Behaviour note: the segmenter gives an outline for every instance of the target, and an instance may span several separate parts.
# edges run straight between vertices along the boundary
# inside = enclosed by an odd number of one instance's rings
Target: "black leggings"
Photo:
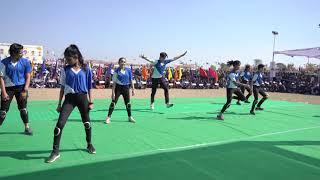
[[[165,101],[166,104],[170,103],[169,102],[169,95],[168,86],[165,80],[165,78],[152,78],[152,88],[151,99],[151,103],[154,103],[154,99],[158,86],[159,83],[160,85],[160,87],[164,89]]]
[[[87,96],[87,94],[80,93],[72,94],[70,93],[65,96],[65,99],[62,106],[62,110],[60,113],[58,121],[54,130],[54,137],[53,150],[57,152],[59,151],[59,148],[62,131],[65,125],[68,118],[75,107],[78,107],[85,129],[86,136],[86,140],[88,144],[91,144],[91,127],[89,115],[89,104]]]
[[[230,107],[232,99],[235,99],[243,101],[247,100],[246,98],[239,88],[227,88],[227,101],[223,107],[221,111],[221,113],[224,113],[226,109]],[[235,95],[236,93],[236,96],[232,96],[234,92]]]
[[[257,105],[257,107],[260,107],[267,98],[268,100],[268,96],[267,94],[264,90],[264,89],[259,86],[253,86],[254,101],[252,105],[251,111],[254,111],[255,106]],[[263,96],[263,97],[259,102],[258,104],[258,102],[259,98],[258,100],[259,94]]]
[[[9,100],[4,101],[1,97],[0,119],[0,125],[2,124],[6,117],[7,112],[9,111],[10,105],[14,96],[15,96],[17,102],[18,108],[20,112],[20,116],[22,120],[25,124],[29,122],[28,116],[27,105],[27,98],[22,98],[21,94],[24,88],[24,85],[19,85],[21,86],[6,87],[6,91],[9,97]]]
[[[110,104],[108,113],[108,117],[111,117],[113,111],[118,100],[121,94],[123,97],[126,108],[128,116],[129,118],[131,115],[131,110],[130,97],[130,93],[129,89],[130,89],[129,85],[122,85],[116,84],[115,91],[115,98]]]
[[[246,89],[248,93],[247,95],[246,98],[248,100],[252,94],[252,91],[250,87],[246,87],[242,86],[240,88],[242,93],[244,94]],[[248,84],[248,81],[244,80],[241,82],[244,84]]]

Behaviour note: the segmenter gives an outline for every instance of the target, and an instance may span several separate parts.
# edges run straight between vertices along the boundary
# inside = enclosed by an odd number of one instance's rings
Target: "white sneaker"
[[[150,104],[150,109],[153,110],[154,110],[154,103]]]
[[[107,117],[105,123],[108,124],[110,123],[110,117]]]
[[[135,121],[133,117],[131,115],[129,118],[128,116],[128,121],[132,123],[135,123]]]

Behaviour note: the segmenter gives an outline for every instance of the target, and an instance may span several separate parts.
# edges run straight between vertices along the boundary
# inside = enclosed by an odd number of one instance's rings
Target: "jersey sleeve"
[[[25,73],[28,74],[26,73],[31,73],[32,70],[31,63],[28,59],[28,61],[26,61],[25,66]]]
[[[252,79],[253,83],[254,82],[257,80],[258,76],[258,74],[254,74],[253,78]]]
[[[133,79],[132,73],[131,69],[128,69],[129,81],[130,84]]]
[[[236,82],[236,78],[234,73],[230,73],[229,76],[230,81],[235,82]]]
[[[1,77],[5,76],[6,72],[5,71],[5,66],[1,61],[0,63],[0,77]]]
[[[88,90],[92,89],[92,79],[93,75],[92,71],[90,67],[88,67],[87,71],[88,69],[88,77],[87,82],[88,84],[87,83]]]
[[[66,76],[64,68],[62,68],[60,74],[60,85],[65,86],[66,84]]]
[[[113,83],[117,82],[117,73],[115,71],[112,77],[112,79]]]
[[[165,60],[165,64],[169,64],[169,63],[173,62],[173,59],[167,59],[169,60]]]

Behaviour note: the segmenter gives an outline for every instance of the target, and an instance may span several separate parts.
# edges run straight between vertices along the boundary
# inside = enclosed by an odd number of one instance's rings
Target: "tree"
[[[216,70],[216,66],[214,65],[209,66],[214,70]]]
[[[220,63],[220,69],[224,71],[227,71],[229,69],[228,65],[224,63]]]
[[[281,63],[276,63],[277,70],[278,69],[282,71],[283,71],[287,70],[287,66],[285,64]]]
[[[309,72],[315,72],[317,69],[317,65],[315,64],[307,63],[306,66],[306,71]]]
[[[287,65],[287,69],[290,71],[291,71],[295,70],[294,65],[295,64],[291,63]]]
[[[257,66],[260,64],[263,64],[263,61],[260,59],[254,59],[254,65]]]

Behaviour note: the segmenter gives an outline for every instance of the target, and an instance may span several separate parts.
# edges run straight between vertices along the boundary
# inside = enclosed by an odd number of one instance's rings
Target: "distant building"
[[[42,65],[43,59],[43,46],[37,45],[23,45],[24,49],[23,50],[23,57],[24,57],[28,59],[32,62],[37,63],[41,63]],[[7,43],[0,43],[0,60],[4,59],[5,58],[10,56],[9,53],[9,48],[11,44]]]

